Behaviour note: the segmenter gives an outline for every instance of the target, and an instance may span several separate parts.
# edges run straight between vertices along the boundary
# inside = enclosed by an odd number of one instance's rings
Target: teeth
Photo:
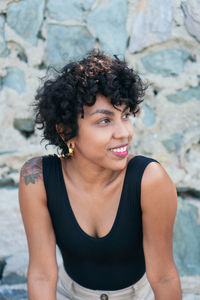
[[[127,148],[127,146],[123,147],[114,149],[111,149],[111,151],[116,152],[125,152]]]

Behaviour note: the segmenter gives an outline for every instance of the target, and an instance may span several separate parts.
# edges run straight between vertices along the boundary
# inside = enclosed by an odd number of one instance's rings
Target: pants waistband
[[[62,264],[59,269],[59,278],[61,287],[63,288],[71,298],[75,295],[78,297],[85,299],[89,299],[88,297],[89,295],[94,296],[100,296],[96,299],[100,299],[101,295],[105,293],[105,294],[109,296],[109,299],[118,299],[115,297],[120,296],[117,298],[126,300],[135,295],[135,293],[142,289],[149,284],[148,279],[147,281],[146,272],[142,277],[142,278],[135,283],[128,287],[122,289],[109,291],[107,290],[93,290],[82,286],[73,280],[67,273],[64,268],[63,264]]]

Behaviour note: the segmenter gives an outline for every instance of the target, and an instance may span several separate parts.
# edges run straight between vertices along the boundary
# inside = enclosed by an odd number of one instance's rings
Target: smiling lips
[[[127,150],[127,146],[125,146],[123,147],[110,149],[111,151],[116,152],[120,152],[121,153],[126,151]]]
[[[123,147],[110,149],[110,151],[119,156],[126,156],[128,153],[128,146],[125,146]]]

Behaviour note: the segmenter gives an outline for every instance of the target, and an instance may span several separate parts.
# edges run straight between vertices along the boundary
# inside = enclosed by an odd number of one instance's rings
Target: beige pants
[[[118,300],[155,300],[153,292],[151,287],[148,281],[145,273],[141,279],[134,284],[126,288],[113,291],[92,290],[84,287],[80,285],[71,279],[64,269],[63,264],[59,269],[59,274],[57,288],[57,300],[111,300],[109,299]]]

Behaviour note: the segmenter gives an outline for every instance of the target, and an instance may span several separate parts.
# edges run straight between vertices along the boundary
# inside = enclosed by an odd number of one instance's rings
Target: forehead
[[[102,109],[106,109],[115,112],[117,111],[113,106],[110,101],[110,98],[108,97],[106,97],[100,94],[97,94],[96,99],[96,101],[94,105],[90,106],[84,106],[84,115],[87,116],[91,115],[91,114],[97,110]],[[115,105],[122,111],[125,107],[126,105],[123,102],[121,106],[119,106]]]

